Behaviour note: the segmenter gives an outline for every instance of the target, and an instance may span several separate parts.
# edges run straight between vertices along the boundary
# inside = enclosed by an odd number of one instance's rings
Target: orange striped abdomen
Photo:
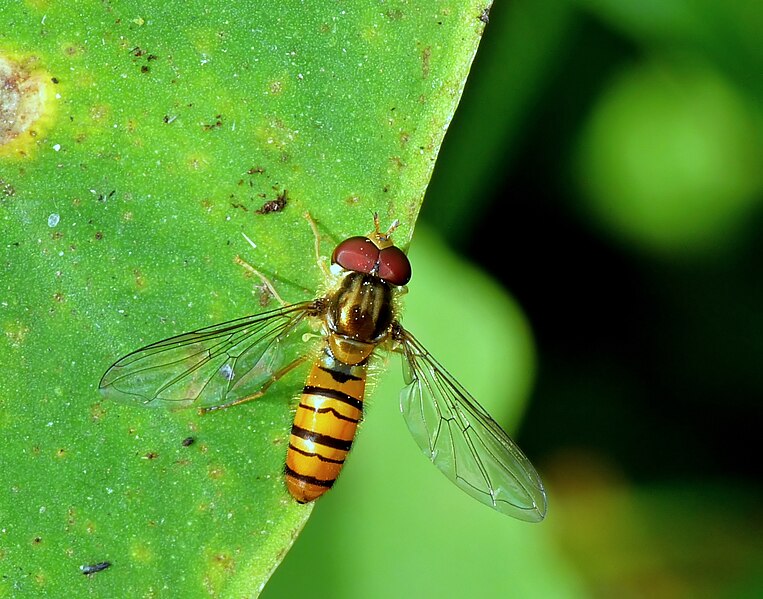
[[[366,362],[359,365],[348,365],[336,360],[326,348],[312,366],[300,399],[290,437],[285,468],[287,489],[300,504],[315,500],[330,488],[339,475],[356,433],[357,426],[362,417],[362,411],[366,377]]]

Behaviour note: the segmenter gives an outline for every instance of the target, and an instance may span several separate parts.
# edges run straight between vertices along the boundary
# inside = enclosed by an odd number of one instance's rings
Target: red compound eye
[[[337,246],[332,256],[332,263],[337,264],[346,270],[374,275],[391,284],[401,286],[407,284],[411,277],[411,265],[405,253],[395,246],[389,246],[380,250],[368,237],[357,236],[346,239]]]
[[[332,262],[347,270],[359,272],[367,274],[372,274],[376,268],[379,257],[380,251],[370,239],[360,236],[356,236],[347,239],[340,243],[334,251],[332,258]]]
[[[396,246],[390,246],[380,250],[379,258],[378,276],[382,279],[394,285],[401,286],[406,285],[409,281],[411,277],[411,265],[405,253]]]

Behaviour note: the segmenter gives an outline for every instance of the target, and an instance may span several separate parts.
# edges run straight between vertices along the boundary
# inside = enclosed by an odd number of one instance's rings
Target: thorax
[[[356,364],[366,360],[375,347],[388,337],[394,317],[393,292],[390,284],[373,275],[356,272],[350,272],[343,278],[339,287],[330,297],[326,313],[326,318],[329,346],[334,356],[339,360],[348,364]]]

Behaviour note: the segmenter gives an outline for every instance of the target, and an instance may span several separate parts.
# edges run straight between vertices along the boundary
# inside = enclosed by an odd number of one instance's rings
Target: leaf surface
[[[293,372],[257,402],[201,417],[193,411],[147,410],[102,399],[96,390],[101,375],[119,356],[163,338],[264,310],[270,297],[248,271],[233,262],[237,255],[264,272],[288,301],[308,300],[321,291],[322,278],[315,260],[314,237],[302,214],[308,210],[319,226],[323,256],[344,236],[367,233],[375,210],[384,222],[401,219],[396,242],[406,247],[443,137],[453,114],[482,31],[484,3],[447,1],[326,3],[122,2],[98,3],[0,2],[0,67],[4,127],[0,127],[0,427],[4,481],[0,495],[0,596],[255,596],[300,531],[312,508],[296,504],[286,493],[281,475],[293,404],[304,371]],[[111,567],[84,576],[81,568],[105,562]],[[309,351],[310,343],[300,341],[291,352]]]

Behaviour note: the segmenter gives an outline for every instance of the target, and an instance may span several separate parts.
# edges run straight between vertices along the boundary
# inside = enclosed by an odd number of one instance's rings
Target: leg
[[[254,393],[227,403],[219,405],[199,408],[199,414],[203,415],[213,411],[223,410],[233,406],[242,404],[260,398],[265,394],[272,384],[276,382],[289,372],[303,363],[307,358],[307,356],[301,356],[296,359],[273,374],[271,378],[265,382],[261,389]]]
[[[246,270],[260,279],[269,292],[279,303],[283,307],[287,305],[287,302],[278,294],[273,285],[267,277],[237,255],[234,259],[234,261]]]
[[[316,262],[326,278],[331,276],[330,272],[324,261],[320,251],[320,235],[318,231],[316,223],[309,212],[305,212],[304,216],[311,228],[314,236],[314,246]]]

